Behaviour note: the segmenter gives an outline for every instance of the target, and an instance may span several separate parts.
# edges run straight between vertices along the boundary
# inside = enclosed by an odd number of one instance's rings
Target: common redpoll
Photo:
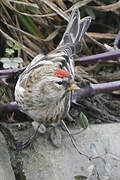
[[[33,60],[27,67],[24,72],[20,75],[15,88],[15,99],[21,111],[22,111],[29,116],[36,122],[44,126],[40,127],[45,127],[63,120],[63,119],[69,111],[70,107],[71,99],[71,91],[78,89],[78,88],[74,81],[74,61],[72,56],[77,53],[81,50],[81,40],[83,36],[88,28],[91,21],[91,17],[86,17],[80,20],[80,14],[78,9],[74,9],[72,13],[71,17],[65,32],[62,39],[60,43],[56,49],[50,53],[46,55],[40,55],[36,56]]]

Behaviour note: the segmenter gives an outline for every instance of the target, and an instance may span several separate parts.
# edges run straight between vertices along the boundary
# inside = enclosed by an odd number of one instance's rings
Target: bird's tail
[[[78,53],[81,49],[81,40],[87,30],[89,26],[91,21],[91,17],[89,16],[82,19],[80,19],[80,14],[79,9],[74,9],[72,13],[71,17],[66,29],[65,34],[64,32],[63,37],[60,43],[57,48],[57,49],[60,48],[64,47],[66,49],[65,47],[67,46],[68,47],[70,52],[69,51],[70,55]]]

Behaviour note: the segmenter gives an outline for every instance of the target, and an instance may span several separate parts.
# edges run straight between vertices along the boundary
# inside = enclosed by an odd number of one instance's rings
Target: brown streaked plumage
[[[62,39],[60,43],[56,49],[50,53],[46,55],[40,55],[36,56],[26,69],[20,76],[16,85],[15,90],[15,99],[19,106],[21,110],[29,116],[35,121],[45,126],[50,124],[55,123],[63,119],[68,111],[69,111],[71,98],[71,90],[75,90],[75,88],[70,88],[71,85],[75,84],[74,79],[74,62],[72,56],[80,51],[81,44],[81,40],[89,25],[91,21],[91,17],[86,17],[80,20],[80,14],[78,9],[73,10],[73,11],[68,25]]]

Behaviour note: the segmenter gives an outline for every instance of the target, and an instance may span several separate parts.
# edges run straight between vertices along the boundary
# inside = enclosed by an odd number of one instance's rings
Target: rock
[[[4,138],[1,132],[0,134],[0,180],[15,180],[15,178],[13,170],[11,166],[10,157],[9,155],[7,146]]]
[[[96,165],[99,173],[103,180],[104,176],[110,177],[109,179],[114,180],[112,179],[119,180],[120,178],[120,173],[119,169],[120,165],[120,161],[112,158],[107,155],[105,159],[112,165],[112,169],[106,166],[106,169],[109,171],[104,170],[103,165],[106,165],[99,158],[91,161],[87,158],[79,154],[74,147],[67,133],[63,133],[63,140],[61,148],[56,148],[52,146],[46,135],[39,136],[33,144],[33,148],[28,148],[21,152],[28,156],[28,158],[23,158],[23,170],[25,174],[27,180],[39,180],[37,179],[44,180],[58,180],[67,179],[71,180],[80,179],[80,177],[84,177],[85,180],[88,175],[88,168],[93,167],[90,165]],[[94,144],[99,154],[104,154],[104,147],[109,137],[110,143],[110,152],[114,153],[120,157],[120,133],[119,124],[115,124],[97,125],[92,125],[79,135],[73,136],[76,140],[76,144],[80,152],[81,152],[89,156],[93,155],[90,149],[90,144]],[[74,133],[79,130],[70,129],[71,133]],[[95,174],[90,180],[97,180]]]

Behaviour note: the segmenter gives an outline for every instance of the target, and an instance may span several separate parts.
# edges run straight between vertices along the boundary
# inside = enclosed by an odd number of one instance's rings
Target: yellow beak
[[[67,89],[71,91],[73,90],[76,90],[81,89],[75,84],[71,84],[69,88]]]

